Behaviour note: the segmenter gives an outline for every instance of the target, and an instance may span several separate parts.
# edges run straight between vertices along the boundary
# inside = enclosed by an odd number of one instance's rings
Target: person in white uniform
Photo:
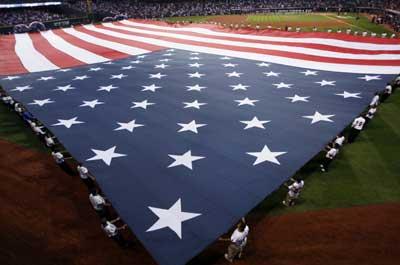
[[[351,127],[348,138],[348,143],[353,143],[357,137],[364,127],[364,126],[366,122],[365,118],[362,115],[353,120]]]
[[[365,116],[365,120],[366,120],[364,127],[372,120],[375,115],[377,111],[377,108],[374,106],[372,106],[372,108],[371,106]]]
[[[324,158],[321,164],[320,165],[321,171],[324,172],[328,171],[328,168],[331,163],[335,157],[336,157],[339,152],[339,145],[335,144],[333,147],[329,146],[326,147],[326,153]]]
[[[77,170],[81,179],[85,184],[89,190],[93,189],[95,185],[94,179],[95,179],[93,175],[91,175],[86,167],[81,163],[79,163],[77,167]]]
[[[221,241],[227,241],[231,242],[229,246],[228,245],[227,253],[224,254],[225,259],[232,263],[235,258],[241,258],[243,254],[244,249],[247,244],[249,229],[248,225],[246,223],[244,218],[242,218],[242,220],[238,223],[236,228],[232,234],[230,238],[220,238]]]
[[[107,206],[110,206],[110,204],[106,202],[106,198],[99,194],[99,192],[95,189],[94,189],[90,192],[89,196],[89,200],[93,208],[99,216],[101,218],[107,217],[108,215]]]
[[[382,103],[386,101],[392,93],[392,87],[390,83],[387,83],[387,85],[384,90],[381,96],[381,100],[380,100]]]
[[[376,92],[372,100],[371,101],[370,106],[377,106],[379,105],[380,97],[378,92]]]
[[[115,223],[121,220],[120,219],[119,217],[115,219],[108,222],[106,218],[102,218],[102,222],[101,226],[103,230],[109,238],[113,239],[116,243],[122,247],[127,247],[127,242],[122,236],[119,231],[127,228],[127,225],[125,224],[119,227],[116,226]]]
[[[283,205],[290,207],[294,205],[295,205],[296,198],[297,200],[304,186],[304,181],[302,180],[298,180],[291,178],[291,182],[292,181],[294,182],[290,185],[289,185],[285,183],[285,185],[288,189],[287,195],[285,200],[281,203],[283,203]]]
[[[339,148],[343,146],[345,141],[345,136],[342,134],[338,134],[340,135],[336,136],[335,140],[333,141],[332,145],[333,147],[336,143],[339,147]]]

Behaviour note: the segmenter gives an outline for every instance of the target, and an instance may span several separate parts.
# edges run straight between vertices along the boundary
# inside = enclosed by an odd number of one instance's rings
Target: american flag
[[[392,76],[381,74],[398,70],[395,50],[399,45],[368,43],[345,48],[343,40],[333,39],[317,44],[322,39],[249,35],[221,38],[219,30],[207,43],[200,40],[208,29],[183,28],[179,29],[139,22],[125,21],[113,24],[93,25],[29,35],[25,34],[5,37],[16,40],[15,52],[25,70],[36,73],[12,75],[0,78],[2,84],[16,100],[20,101],[55,134],[73,156],[90,170],[116,210],[158,262],[163,265],[183,265],[227,230],[320,151],[327,143],[359,114],[370,101],[374,93],[390,80]],[[315,44],[303,43],[307,48],[280,44],[281,51],[264,48],[229,46],[224,42],[240,38],[261,43],[263,47],[282,38],[296,40],[296,44],[313,40]],[[324,61],[319,62],[291,57],[291,53],[299,55],[301,51],[316,52],[316,46],[325,50]],[[364,56],[364,59],[327,57],[330,52],[351,57]],[[337,50],[328,51],[327,41],[338,42]],[[175,34],[179,31],[186,39],[179,39],[161,33]],[[358,62],[357,67],[351,68],[345,61]],[[351,53],[361,48],[365,49],[363,54]],[[383,49],[391,49],[390,59]],[[284,51],[293,46],[298,52]],[[224,44],[210,43],[221,40]],[[56,44],[60,52],[54,53]],[[128,54],[135,55],[123,59]]]

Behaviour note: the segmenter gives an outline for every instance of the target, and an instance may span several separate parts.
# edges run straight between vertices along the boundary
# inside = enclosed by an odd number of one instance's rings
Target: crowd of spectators
[[[188,16],[218,15],[257,12],[269,9],[287,9],[291,8],[312,9],[316,11],[322,11],[334,8],[353,10],[358,7],[374,7],[382,9],[400,10],[400,1],[390,0],[283,0],[217,0],[213,1],[209,0],[196,1],[192,0],[121,0],[117,1],[111,0],[93,0],[92,11],[99,17],[122,15],[135,18],[161,18],[177,16],[183,17]],[[27,8],[14,8],[12,9],[0,9],[0,26],[5,26],[21,24],[28,24],[34,21],[38,21],[42,22],[63,19],[71,17],[71,13],[66,14],[59,9]],[[65,7],[78,13],[86,13],[87,9],[87,0],[65,0]],[[393,18],[389,16],[384,19],[398,26],[398,18]]]
[[[0,26],[5,26],[23,24],[29,24],[32,22],[37,21],[41,22],[48,21],[64,19],[70,16],[60,13],[53,12],[49,10],[41,9],[23,8],[25,9],[0,9]]]
[[[400,10],[400,5],[399,1],[389,0],[293,0],[221,0],[209,1],[177,0],[173,1],[169,0],[164,1],[160,0],[122,0],[118,1],[106,0],[93,0],[93,12],[106,14],[114,16],[119,14],[123,14],[129,17],[140,18],[161,18],[175,16],[223,15],[227,14],[246,13],[264,9],[289,8],[307,8],[315,10],[324,10],[330,8],[354,9],[358,7],[371,7]],[[86,1],[80,0],[70,0],[67,2],[70,7],[82,10],[86,10]]]

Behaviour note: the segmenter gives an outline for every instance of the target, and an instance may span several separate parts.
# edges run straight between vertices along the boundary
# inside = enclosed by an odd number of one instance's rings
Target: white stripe
[[[104,40],[76,30],[72,28],[64,28],[63,31],[71,35],[89,43],[93,43],[97,45],[105,47],[116,51],[121,52],[126,54],[135,55],[146,53],[150,52],[149,51],[144,49],[134,47],[126,45],[111,41]]]
[[[338,47],[347,48],[367,50],[381,50],[390,51],[394,50],[396,51],[400,50],[400,44],[379,44],[360,42],[347,41],[335,39],[325,38],[303,38],[281,37],[264,36],[254,35],[248,35],[236,33],[229,33],[213,31],[208,29],[191,27],[183,28],[174,28],[155,25],[150,24],[140,23],[125,20],[120,22],[127,25],[138,26],[150,28],[155,29],[161,29],[165,30],[174,31],[195,32],[201,34],[205,34],[215,36],[240,38],[252,40],[273,41],[278,42],[301,43],[309,43],[327,45]]]
[[[110,60],[106,58],[76,46],[71,44],[60,37],[53,33],[54,32],[50,30],[48,31],[44,31],[40,32],[44,38],[46,38],[53,47],[61,51],[78,60],[87,64],[91,64],[96,63],[109,61]]]
[[[240,58],[252,60],[269,62],[291,66],[304,68],[337,72],[372,74],[396,74],[400,71],[400,67],[383,66],[353,65],[344,64],[322,63],[276,56],[264,55],[255,53],[231,51],[232,50],[219,49],[193,45],[189,45],[160,40],[152,38],[146,38],[117,32],[110,30],[101,29],[97,28],[92,25],[84,26],[84,27],[90,30],[101,33],[120,38],[128,39],[157,45],[165,47],[206,53]],[[111,28],[115,28],[117,26],[106,23],[104,25]]]
[[[27,33],[22,34],[14,34],[16,41],[15,47],[15,51],[21,62],[24,67],[30,72],[46,71],[51,70],[59,69],[59,67],[55,65],[50,61],[46,57],[36,50],[31,39]]]
[[[136,33],[151,34],[157,36],[169,37],[178,39],[195,41],[209,43],[225,45],[248,48],[254,48],[266,50],[271,50],[276,51],[297,53],[309,55],[326,57],[331,58],[351,59],[370,60],[400,60],[400,54],[381,54],[377,55],[355,54],[335,52],[317,49],[297,47],[280,45],[266,44],[255,43],[225,40],[192,36],[185,35],[183,34],[169,33],[158,31],[152,31],[129,27],[121,26],[116,26],[121,29]]]

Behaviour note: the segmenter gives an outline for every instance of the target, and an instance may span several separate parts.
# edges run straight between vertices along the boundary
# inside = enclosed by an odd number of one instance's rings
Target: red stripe
[[[298,47],[330,51],[343,53],[356,54],[366,54],[370,55],[387,54],[400,54],[400,46],[398,50],[389,51],[387,50],[365,50],[359,49],[338,47],[330,45],[309,43],[284,42],[278,41],[253,40],[242,38],[238,35],[238,37],[234,37],[218,36],[193,32],[187,32],[175,30],[158,29],[154,29],[148,28],[144,26],[134,26],[121,23],[118,22],[113,24],[122,25],[128,27],[137,28],[152,31],[157,31],[162,32],[179,34],[183,35],[200,37],[214,39],[233,41],[252,43],[264,44],[281,45],[294,47]]]
[[[65,32],[59,29],[60,30],[53,30],[53,33],[64,39],[66,41],[73,45],[81,48],[91,52],[97,55],[102,56],[109,59],[120,59],[128,57],[130,55],[117,51],[101,46],[91,43],[84,41]]]
[[[166,48],[164,47],[146,43],[123,39],[92,31],[85,28],[81,26],[73,28],[80,32],[85,33],[94,37],[96,37],[105,40],[115,42],[129,46],[139,48],[150,51],[156,51],[161,50]]]
[[[400,66],[400,60],[373,60],[351,59],[335,58],[325,57],[314,55],[310,55],[298,53],[281,51],[268,50],[264,49],[244,47],[240,47],[228,45],[217,44],[211,43],[177,39],[177,38],[157,36],[157,35],[141,33],[133,33],[126,30],[117,29],[109,28],[100,25],[96,27],[100,28],[128,34],[132,36],[150,37],[156,39],[177,43],[186,44],[196,46],[215,48],[234,51],[245,52],[249,52],[261,54],[268,55],[311,61],[329,63],[343,64],[362,65],[369,65],[392,66]]]
[[[50,61],[54,64],[61,68],[67,68],[82,65],[86,63],[80,61],[61,51],[55,48],[39,33],[33,33],[28,35],[30,36],[30,37],[36,50],[43,55]]]
[[[4,35],[0,37],[0,75],[12,75],[16,74],[27,73],[28,72],[22,64],[18,56],[15,51],[15,43],[16,43],[14,35]]]
[[[146,20],[142,20],[130,19],[134,22],[164,26],[169,27],[197,27],[209,29],[216,31],[222,32],[233,33],[248,34],[264,36],[280,37],[301,38],[317,38],[339,40],[355,42],[367,43],[376,44],[400,44],[400,39],[396,38],[394,39],[374,37],[366,37],[350,35],[343,33],[309,32],[289,32],[277,30],[262,29],[264,30],[248,29],[249,28],[243,29],[233,30],[229,28],[224,28],[220,26],[208,24],[191,24],[187,25],[173,24],[162,21]]]

